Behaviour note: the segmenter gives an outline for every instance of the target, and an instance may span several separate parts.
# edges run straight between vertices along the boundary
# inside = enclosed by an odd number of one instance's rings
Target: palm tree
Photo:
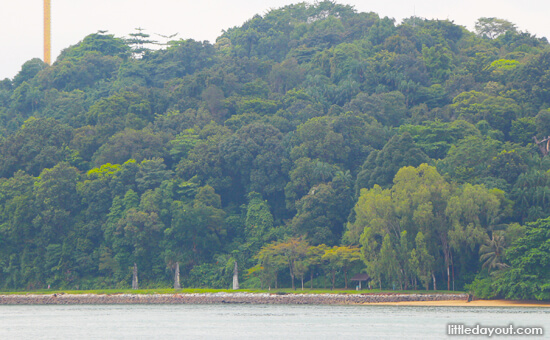
[[[326,183],[333,175],[335,170],[333,166],[327,163],[325,163],[321,161],[316,161],[314,166],[313,173],[316,177],[321,179],[321,181]]]
[[[509,266],[502,262],[502,257],[504,256],[505,246],[505,241],[504,237],[501,233],[493,232],[492,234],[492,238],[487,240],[485,244],[480,247],[480,252],[481,254],[480,259],[483,263],[481,268],[487,268],[490,272],[494,269],[503,269]]]

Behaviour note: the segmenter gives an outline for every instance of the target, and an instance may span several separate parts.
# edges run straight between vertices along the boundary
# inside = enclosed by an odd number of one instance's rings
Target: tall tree
[[[506,20],[493,17],[483,17],[478,19],[475,25],[475,30],[478,35],[486,37],[490,39],[494,39],[507,32],[516,32],[516,25]]]

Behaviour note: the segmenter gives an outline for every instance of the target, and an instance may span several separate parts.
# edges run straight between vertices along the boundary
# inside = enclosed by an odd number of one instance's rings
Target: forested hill
[[[550,252],[550,162],[546,154],[546,143],[535,144],[550,135],[550,48],[547,40],[524,32],[503,19],[481,18],[474,33],[449,21],[406,18],[401,24],[373,13],[359,13],[351,7],[326,1],[311,5],[303,3],[269,11],[223,33],[214,44],[189,40],[172,41],[159,51],[146,48],[149,37],[141,31],[124,39],[97,32],[65,50],[51,67],[36,58],[25,63],[15,78],[0,81],[0,289],[131,287],[135,262],[141,287],[172,286],[178,263],[183,286],[230,288],[236,260],[241,287],[292,286],[302,280],[308,286],[346,286],[350,276],[364,270],[372,277],[371,286],[389,289],[463,289],[467,283],[481,296],[549,298]]]

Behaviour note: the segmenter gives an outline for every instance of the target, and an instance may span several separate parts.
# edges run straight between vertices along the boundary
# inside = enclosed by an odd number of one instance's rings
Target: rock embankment
[[[429,301],[468,300],[468,294],[285,294],[247,293],[242,292],[230,293],[218,293],[184,294],[110,294],[106,295],[84,294],[20,295],[0,295],[0,305],[49,305],[54,304],[58,305],[81,304],[219,304],[223,303],[244,304],[320,304],[324,305],[378,303],[413,301]]]

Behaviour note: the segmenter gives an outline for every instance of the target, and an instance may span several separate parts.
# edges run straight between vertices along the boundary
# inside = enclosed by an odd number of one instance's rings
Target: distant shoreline
[[[286,294],[264,293],[228,292],[220,292],[216,293],[148,294],[26,294],[0,295],[0,305],[93,305],[126,304],[254,304],[339,305],[433,306],[484,307],[543,307],[550,308],[550,302],[494,300],[476,300],[468,302],[468,294],[344,294]]]
[[[164,294],[55,294],[41,295],[35,294],[15,295],[0,295],[0,305],[41,305],[98,304],[219,304],[223,303],[234,304],[354,304],[402,302],[429,301],[454,300],[467,301],[468,294],[326,294],[288,294],[266,293],[226,292],[216,292],[218,293]]]

